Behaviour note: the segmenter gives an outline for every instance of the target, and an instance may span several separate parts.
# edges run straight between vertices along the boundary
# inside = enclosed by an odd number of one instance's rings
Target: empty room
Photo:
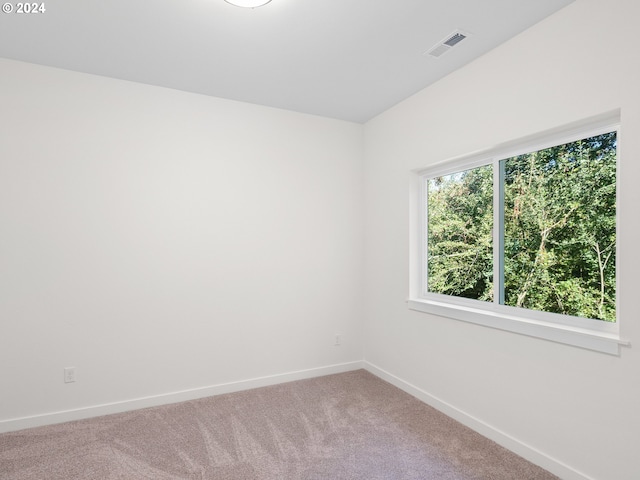
[[[3,1],[0,23],[0,474],[2,480],[66,479],[267,480],[275,479],[632,480],[640,479],[640,322],[634,300],[640,287],[640,187],[640,41],[637,35],[640,5],[636,0],[258,0],[64,0],[24,3]]]

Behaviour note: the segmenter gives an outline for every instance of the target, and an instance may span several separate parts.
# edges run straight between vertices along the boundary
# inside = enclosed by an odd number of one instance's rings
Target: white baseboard
[[[185,401],[255,388],[350,371],[365,368],[362,361],[352,362],[255,378],[234,382],[169,393],[76,409],[0,421],[0,433],[7,432],[89,418]]]
[[[504,432],[491,426],[479,419],[474,417],[446,402],[415,386],[380,368],[375,365],[365,361],[364,368],[371,373],[399,388],[466,426],[531,462],[543,468],[564,480],[595,480],[537,449],[526,444]]]

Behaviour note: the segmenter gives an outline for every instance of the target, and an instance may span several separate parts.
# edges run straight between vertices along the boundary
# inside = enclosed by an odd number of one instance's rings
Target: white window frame
[[[620,165],[620,113],[616,112],[499,146],[483,152],[446,161],[427,168],[412,172],[410,195],[411,226],[410,239],[410,289],[408,303],[410,309],[538,338],[619,356],[620,346],[630,344],[620,338],[619,288],[616,293],[616,323],[501,305],[497,294],[493,302],[489,302],[429,292],[426,287],[427,229],[426,220],[427,216],[426,187],[427,179],[448,174],[455,173],[485,165],[493,164],[494,186],[501,182],[500,161],[505,159],[613,131],[617,131],[617,173]],[[503,257],[497,250],[503,245],[502,232],[494,227],[494,278],[503,275],[498,260]],[[494,191],[493,207],[494,225],[501,225],[502,201]],[[619,197],[619,174],[616,178],[617,205]],[[616,234],[616,248],[618,252],[619,238]],[[620,259],[617,255],[616,263],[620,265]],[[616,268],[616,282],[618,273]]]

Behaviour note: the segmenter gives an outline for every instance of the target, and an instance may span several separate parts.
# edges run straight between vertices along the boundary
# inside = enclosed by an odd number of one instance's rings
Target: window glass
[[[480,167],[427,179],[427,291],[490,302],[493,298],[493,242],[492,238],[493,218],[493,181],[491,164]]]
[[[511,306],[615,322],[616,270],[616,131],[502,160],[504,182],[504,304]]]

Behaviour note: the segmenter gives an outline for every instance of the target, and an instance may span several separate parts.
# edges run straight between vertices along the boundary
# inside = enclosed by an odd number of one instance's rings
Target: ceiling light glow
[[[272,0],[225,0],[226,2],[239,7],[248,8],[256,8],[264,5],[270,2]]]

